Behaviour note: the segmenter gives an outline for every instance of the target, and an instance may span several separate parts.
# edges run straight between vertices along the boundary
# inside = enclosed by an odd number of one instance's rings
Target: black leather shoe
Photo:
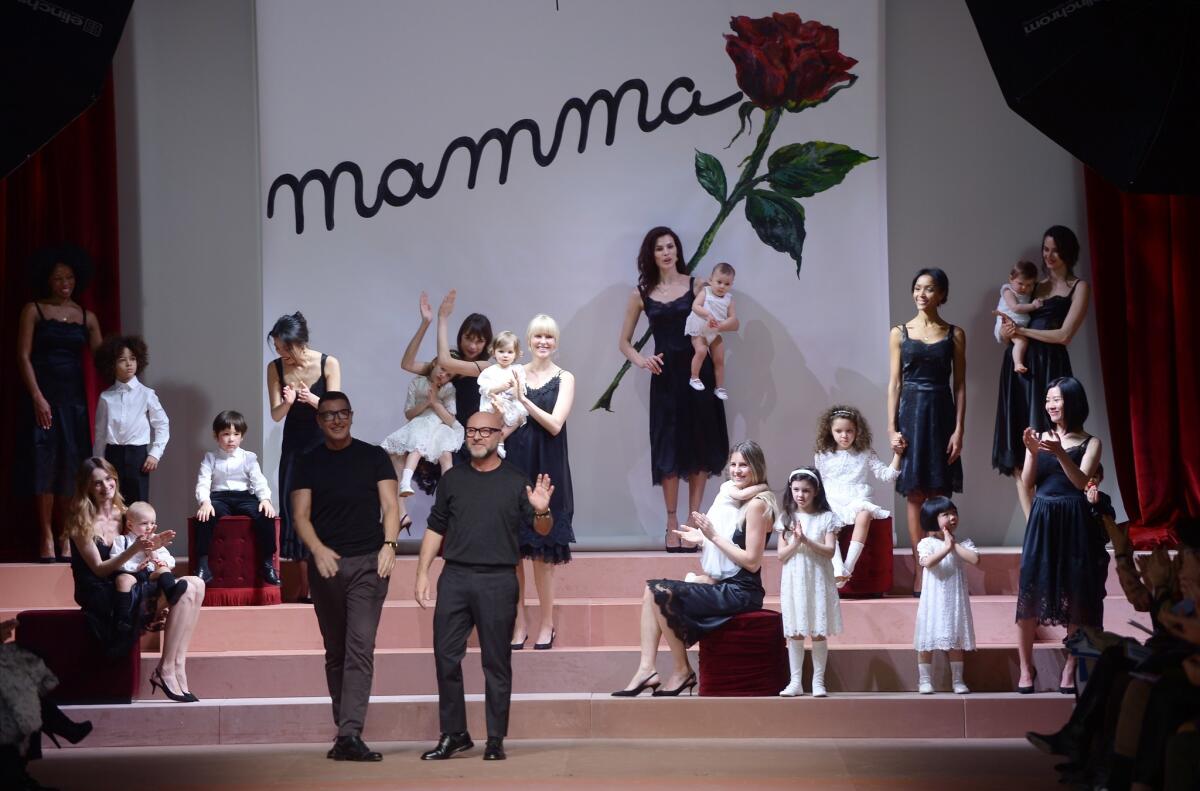
[[[334,761],[376,762],[381,761],[383,757],[381,753],[371,750],[363,741],[359,735],[339,738],[331,751]]]
[[[483,760],[490,761],[506,760],[506,755],[503,745],[503,739],[498,737],[489,737],[486,742]]]
[[[281,584],[279,577],[271,561],[266,561],[260,568],[260,576],[269,585],[277,586]]]
[[[421,760],[444,760],[459,752],[471,749],[474,745],[468,732],[450,734],[442,733],[437,746],[421,755]]]

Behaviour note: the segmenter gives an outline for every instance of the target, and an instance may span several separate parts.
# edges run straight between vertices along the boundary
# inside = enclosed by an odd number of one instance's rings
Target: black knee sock
[[[133,609],[133,597],[132,592],[122,592],[118,591],[115,596],[114,609],[114,619],[117,631],[126,633],[132,630],[134,618]]]

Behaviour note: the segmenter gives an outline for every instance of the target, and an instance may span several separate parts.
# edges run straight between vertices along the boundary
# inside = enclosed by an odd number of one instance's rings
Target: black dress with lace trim
[[[760,573],[740,569],[735,575],[712,584],[687,582],[670,579],[652,579],[647,582],[656,603],[673,633],[687,646],[691,646],[706,634],[716,629],[738,614],[761,609],[765,594]],[[733,543],[745,550],[745,528],[740,524],[732,536]]]

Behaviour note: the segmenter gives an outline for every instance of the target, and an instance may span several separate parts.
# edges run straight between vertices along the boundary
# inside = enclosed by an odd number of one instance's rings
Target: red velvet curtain
[[[1171,530],[1181,516],[1200,517],[1200,308],[1192,298],[1200,295],[1200,197],[1125,194],[1088,169],[1086,173],[1086,197],[1100,352],[1116,477],[1132,526],[1149,530]]]
[[[111,75],[99,100],[9,176],[0,180],[0,282],[5,283],[0,300],[0,349],[6,374],[0,377],[0,487],[0,513],[5,514],[0,534],[0,561],[32,560],[37,557],[37,532],[32,498],[12,485],[16,468],[27,461],[17,457],[17,435],[28,428],[27,395],[15,365],[18,318],[22,306],[32,298],[33,289],[27,274],[29,255],[41,246],[71,242],[89,252],[97,269],[88,291],[76,296],[81,305],[97,315],[103,333],[118,331],[120,323],[117,193],[114,107]],[[100,388],[89,359],[85,364],[90,402],[94,404]]]

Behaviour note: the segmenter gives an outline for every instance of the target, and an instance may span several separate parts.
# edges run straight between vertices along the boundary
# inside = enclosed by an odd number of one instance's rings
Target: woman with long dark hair
[[[632,365],[651,372],[649,417],[652,483],[661,486],[666,512],[665,545],[667,552],[695,551],[696,547],[682,547],[678,534],[677,504],[680,477],[688,478],[688,513],[700,509],[708,476],[720,474],[724,466],[728,435],[723,402],[714,395],[715,376],[711,357],[706,357],[699,374],[705,390],[697,391],[689,385],[691,363],[694,351],[683,329],[694,300],[705,284],[687,275],[679,236],[668,227],[653,227],[645,236],[638,252],[638,285],[628,299],[618,346]],[[640,314],[645,313],[654,337],[654,354],[639,354],[631,342]]]

